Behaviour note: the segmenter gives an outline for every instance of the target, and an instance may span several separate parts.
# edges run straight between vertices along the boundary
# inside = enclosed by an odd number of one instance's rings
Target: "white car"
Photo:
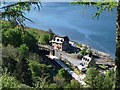
[[[77,66],[80,71],[86,71],[86,69],[83,64],[84,63],[80,63],[79,66]]]

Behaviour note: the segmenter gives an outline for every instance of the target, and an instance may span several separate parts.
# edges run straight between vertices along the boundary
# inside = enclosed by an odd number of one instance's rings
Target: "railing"
[[[40,47],[48,50],[53,50],[53,48],[49,45],[47,45],[39,44]]]

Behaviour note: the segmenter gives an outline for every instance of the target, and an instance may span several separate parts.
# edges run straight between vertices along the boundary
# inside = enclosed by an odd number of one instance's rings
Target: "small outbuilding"
[[[90,67],[95,66],[95,60],[93,58],[86,55],[86,57],[85,55],[82,59],[82,62],[85,67]]]

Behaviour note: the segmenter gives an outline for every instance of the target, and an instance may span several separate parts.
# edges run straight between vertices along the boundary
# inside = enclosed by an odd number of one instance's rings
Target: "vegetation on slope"
[[[44,55],[44,57],[40,52],[39,54],[40,49],[38,48],[40,48],[38,44],[49,44],[49,40],[52,38],[53,34],[51,31],[47,32],[30,28],[24,28],[24,29],[18,26],[14,27],[8,22],[4,21],[1,21],[2,25],[2,40],[3,38],[2,45],[2,61],[3,59],[2,65],[3,73],[0,79],[1,82],[2,80],[2,88],[18,88],[27,87],[32,88],[30,87],[39,88],[63,88],[67,85],[69,84],[69,83],[72,79],[68,72],[64,70],[61,66],[58,65],[54,62],[48,58]],[[80,84],[76,81],[78,84],[76,85],[80,86]],[[6,83],[8,84],[5,84]]]

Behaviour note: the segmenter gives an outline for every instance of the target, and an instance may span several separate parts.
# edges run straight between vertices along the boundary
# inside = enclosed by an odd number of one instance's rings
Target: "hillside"
[[[52,37],[53,33],[35,29],[33,28],[24,28],[24,29],[18,26],[14,27],[15,26],[10,25],[10,23],[5,21],[1,21],[2,25],[2,65],[3,73],[1,77],[0,76],[0,81],[2,84],[2,88],[33,88],[31,87],[38,88],[65,88],[66,86],[71,87],[81,87],[81,86],[76,80],[72,79],[68,72],[63,69],[62,67],[52,60],[48,58],[44,55],[42,55],[43,51],[40,53],[41,52],[40,48],[38,44],[49,44],[49,41]],[[74,84],[71,83],[75,82],[74,83]]]

